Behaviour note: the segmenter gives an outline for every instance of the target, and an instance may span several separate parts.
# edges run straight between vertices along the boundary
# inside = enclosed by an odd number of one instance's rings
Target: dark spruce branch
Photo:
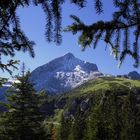
[[[16,51],[21,51],[26,52],[26,51],[30,52],[31,56],[34,57],[34,53],[33,48],[34,42],[29,40],[24,33],[20,28],[20,24],[18,16],[16,15],[16,11],[19,6],[22,6],[29,5],[28,1],[12,0],[13,1],[9,0],[5,1],[6,0],[1,0],[0,3],[0,55],[1,59],[0,63],[0,67],[4,72],[5,70],[8,71],[11,75],[12,71],[9,67],[18,68],[14,65],[18,64],[18,61],[16,60],[12,60],[12,59],[7,62],[7,64],[3,64],[3,56],[9,56],[13,57],[15,55]]]
[[[83,50],[92,44],[93,44],[94,48],[96,48],[97,44],[100,40],[104,40],[107,44],[109,44],[116,59],[119,59],[121,65],[124,59],[125,59],[126,55],[130,55],[135,60],[134,67],[138,67],[140,62],[139,57],[139,45],[140,25],[140,13],[139,4],[138,0],[124,0],[122,1],[118,0],[114,0],[114,6],[119,10],[115,12],[114,11],[112,20],[111,20],[107,22],[102,21],[98,21],[90,25],[87,25],[82,22],[79,17],[77,17],[73,15],[71,17],[74,21],[72,25],[68,26],[65,30],[66,31],[70,31],[74,34],[75,34],[79,32],[81,33],[78,43],[82,46]],[[97,6],[99,6],[100,5],[98,0],[97,1]],[[98,13],[100,13],[98,9],[95,8]],[[102,3],[100,7],[101,9],[102,7]],[[134,40],[133,38],[134,35]]]

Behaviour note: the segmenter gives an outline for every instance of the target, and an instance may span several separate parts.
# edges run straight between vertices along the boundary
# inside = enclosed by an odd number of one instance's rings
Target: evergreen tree
[[[122,111],[119,105],[120,105],[120,100],[118,96],[118,92],[112,89],[112,92],[109,91],[111,90],[106,91],[101,98],[99,103],[98,103],[91,109],[90,114],[87,120],[86,125],[85,131],[84,134],[84,140],[120,140],[121,138],[121,134],[122,126],[121,128],[122,123],[121,118],[122,120],[121,115]]]
[[[130,92],[126,98],[125,101],[124,105],[123,112],[122,112],[124,117],[123,120],[124,127],[123,130],[123,140],[133,139],[134,140],[139,140],[140,138],[140,132],[139,134],[140,126],[140,108],[137,102],[137,98],[135,94],[133,93],[135,92],[130,91]]]
[[[107,112],[103,109],[102,105],[100,105],[96,107],[91,115],[90,121],[91,125],[90,124],[91,130],[89,130],[93,132],[93,133],[90,137],[92,138],[90,139],[97,140],[110,140],[111,135],[110,137],[111,130],[109,126],[109,122],[108,119],[110,119],[105,116],[107,116]]]
[[[33,88],[33,85],[30,83],[29,78],[29,73],[26,74],[18,77],[19,82],[14,84],[12,89],[9,92],[12,94],[7,95],[7,103],[3,103],[3,105],[9,110],[5,112],[4,112],[1,118],[2,121],[0,122],[1,134],[2,139],[9,140],[41,140],[45,138],[45,134],[46,134],[43,127],[44,116],[43,112],[41,112],[40,108],[44,102],[45,97],[44,93],[40,93],[36,94]]]
[[[121,93],[121,90],[120,92],[118,88],[117,90],[112,87],[112,91],[110,91],[112,92],[108,91],[108,98],[106,102],[105,111],[106,117],[109,121],[109,125],[111,130],[110,136],[110,140],[112,138],[114,140],[121,140],[122,124],[122,101],[120,97]],[[106,111],[107,110],[109,111]]]
[[[85,128],[85,120],[86,116],[84,116],[84,114],[81,110],[80,112],[80,107],[78,107],[77,112],[75,116],[75,118],[73,126],[73,131],[72,129],[73,133],[74,140],[82,140],[83,139],[83,135]]]
[[[72,121],[69,119],[65,118],[63,114],[62,114],[61,118],[61,122],[60,133],[60,140],[68,140],[69,136],[71,132],[72,126]]]

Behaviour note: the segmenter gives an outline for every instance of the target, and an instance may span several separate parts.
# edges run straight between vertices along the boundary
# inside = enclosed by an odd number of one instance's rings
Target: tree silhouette
[[[18,78],[19,82],[18,82],[13,85],[13,88],[9,92],[12,94],[8,94],[7,97],[7,102],[1,102],[1,105],[5,107],[8,110],[0,114],[0,139],[12,140],[16,139],[23,140],[41,140],[46,138],[46,133],[44,129],[43,122],[45,118],[45,115],[43,111],[41,111],[41,106],[45,103],[46,99],[45,93],[41,92],[37,94],[36,94],[32,84],[30,83],[29,79],[30,73],[26,73],[26,74],[22,76],[18,76]]]
[[[117,10],[113,13],[112,14],[112,20],[108,21],[98,21],[90,25],[87,25],[82,22],[79,17],[77,17],[73,15],[71,15],[71,17],[74,21],[74,23],[66,28],[66,31],[70,31],[74,34],[80,32],[81,34],[79,38],[79,43],[82,47],[84,51],[86,47],[87,47],[93,44],[93,48],[97,48],[97,43],[102,39],[105,43],[109,44],[111,48],[115,58],[120,60],[120,66],[127,55],[130,55],[135,61],[134,67],[138,67],[139,65],[139,45],[140,25],[140,10],[139,8],[140,4],[139,0],[113,0],[114,6]],[[96,0],[95,7],[96,10],[99,14],[103,12],[102,4],[102,0]],[[129,34],[133,31],[133,35]]]

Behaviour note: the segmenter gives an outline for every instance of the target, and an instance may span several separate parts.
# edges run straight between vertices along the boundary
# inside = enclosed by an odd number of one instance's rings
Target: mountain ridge
[[[123,75],[119,75],[115,76],[108,74],[103,74],[100,72],[99,71],[97,65],[92,63],[87,62],[75,57],[72,53],[68,53],[51,61],[43,65],[38,67],[34,70],[32,71],[30,81],[36,86],[34,86],[36,91],[44,90],[49,93],[56,94],[66,92],[75,88],[90,80],[95,79],[101,77],[119,77],[131,79],[136,80],[140,80],[140,75],[138,72],[134,71],[127,73],[129,74]],[[10,80],[5,84],[2,86],[5,88],[0,88],[0,93],[6,89],[8,89],[4,87],[11,87],[9,86],[17,80],[15,79],[11,80]]]
[[[48,90],[50,92],[56,92],[54,93],[64,92],[74,88],[79,85],[86,81],[90,78],[94,78],[102,75],[102,73],[100,73],[96,64],[91,63],[84,61],[81,60],[77,58],[71,53],[70,53],[65,54],[65,55],[55,59],[46,64],[43,65],[35,69],[31,74],[31,80],[34,84],[35,82],[35,88],[38,92],[39,91],[42,89]],[[54,85],[52,84],[53,82],[54,84]]]

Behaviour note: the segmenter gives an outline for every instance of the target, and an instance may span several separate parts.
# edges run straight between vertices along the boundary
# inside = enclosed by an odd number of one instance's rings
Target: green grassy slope
[[[77,126],[76,130],[82,131],[81,130],[82,126],[79,125],[84,124],[85,126],[81,133],[87,132],[88,133],[85,133],[86,138],[89,134],[88,132],[93,132],[92,127],[96,130],[99,130],[94,125],[94,123],[96,123],[102,120],[101,117],[103,117],[103,120],[107,121],[107,124],[104,125],[104,127],[110,130],[112,136],[112,131],[117,130],[110,126],[113,126],[114,121],[111,121],[117,116],[113,116],[115,111],[117,110],[122,118],[118,120],[123,120],[127,121],[130,114],[129,109],[138,109],[140,112],[140,81],[136,80],[132,80],[123,78],[103,77],[104,78],[100,78],[93,80],[87,82],[73,90],[67,93],[59,95],[59,96],[55,98],[55,108],[56,106],[54,113],[48,120],[48,124],[52,122],[58,133],[59,132],[61,131],[61,127],[63,131],[64,129],[70,133],[68,137],[75,134],[76,133],[75,128]],[[64,119],[67,123],[62,126],[62,116],[64,116]],[[135,98],[134,104],[129,103]],[[68,126],[67,127],[68,121],[72,124]],[[130,100],[130,92],[133,97]],[[128,124],[125,122],[123,122],[123,126],[124,125]],[[131,114],[132,118],[136,115]],[[75,140],[76,139],[70,138],[71,140]],[[92,138],[90,139],[85,139],[88,140],[93,140]],[[124,134],[123,130],[121,133]],[[60,138],[59,133],[57,134]],[[138,119],[138,117],[135,118]],[[113,138],[114,140],[114,135]]]
[[[75,89],[67,93],[62,94],[57,97],[55,97],[55,103],[58,108],[57,109],[55,112],[57,111],[57,112],[53,118],[53,119],[58,121],[57,117],[56,117],[57,115],[62,113],[63,111],[61,110],[65,110],[65,109],[70,107],[73,101],[77,99],[79,100],[83,100],[87,98],[93,98],[97,100],[98,101],[102,98],[104,94],[109,92],[110,95],[112,90],[113,91],[115,90],[118,95],[118,96],[127,95],[131,89],[133,92],[136,88],[140,89],[140,81],[136,80],[134,80],[123,78],[103,77],[103,78],[99,78],[97,79],[91,80],[81,85]],[[59,113],[59,108],[60,110],[61,113]]]
[[[117,78],[107,77],[103,77],[105,78],[100,78],[93,80],[89,81],[86,83],[85,83],[77,88],[69,92],[66,96],[72,97],[75,96],[82,96],[86,95],[85,96],[89,94],[93,94],[99,91],[103,91],[110,90],[113,88],[114,89],[120,89],[127,90],[131,89],[140,88],[140,81],[136,80],[134,80],[123,78]]]
[[[91,80],[81,85],[75,89],[67,93],[62,94],[55,98],[56,103],[58,107],[58,109],[57,111],[58,113],[60,108],[60,115],[63,111],[61,110],[64,110],[70,107],[71,107],[72,104],[74,100],[78,100],[77,99],[81,101],[86,99],[87,98],[93,99],[93,97],[95,102],[95,99],[98,103],[104,95],[104,94],[108,93],[111,94],[114,89],[118,96],[127,95],[131,89],[133,92],[136,88],[140,89],[140,81],[136,80],[134,80],[123,78],[122,78],[104,77],[103,78],[99,78],[97,79]],[[53,118],[57,118],[56,115],[57,117],[57,113],[55,113],[56,116]]]
[[[57,104],[58,104],[61,106],[60,109],[64,109],[64,110],[70,107],[71,107],[72,104],[74,100],[78,100],[77,99],[81,101],[87,99],[87,98],[92,99],[97,102],[100,102],[101,98],[106,94],[111,94],[115,91],[118,96],[127,96],[130,90],[135,92],[136,89],[139,89],[136,91],[140,91],[140,81],[136,80],[134,80],[123,78],[105,77],[101,78],[99,78],[97,79],[91,80],[81,85],[75,89],[70,91],[70,92],[63,94],[59,95],[56,99]],[[139,94],[138,95],[139,97]]]

